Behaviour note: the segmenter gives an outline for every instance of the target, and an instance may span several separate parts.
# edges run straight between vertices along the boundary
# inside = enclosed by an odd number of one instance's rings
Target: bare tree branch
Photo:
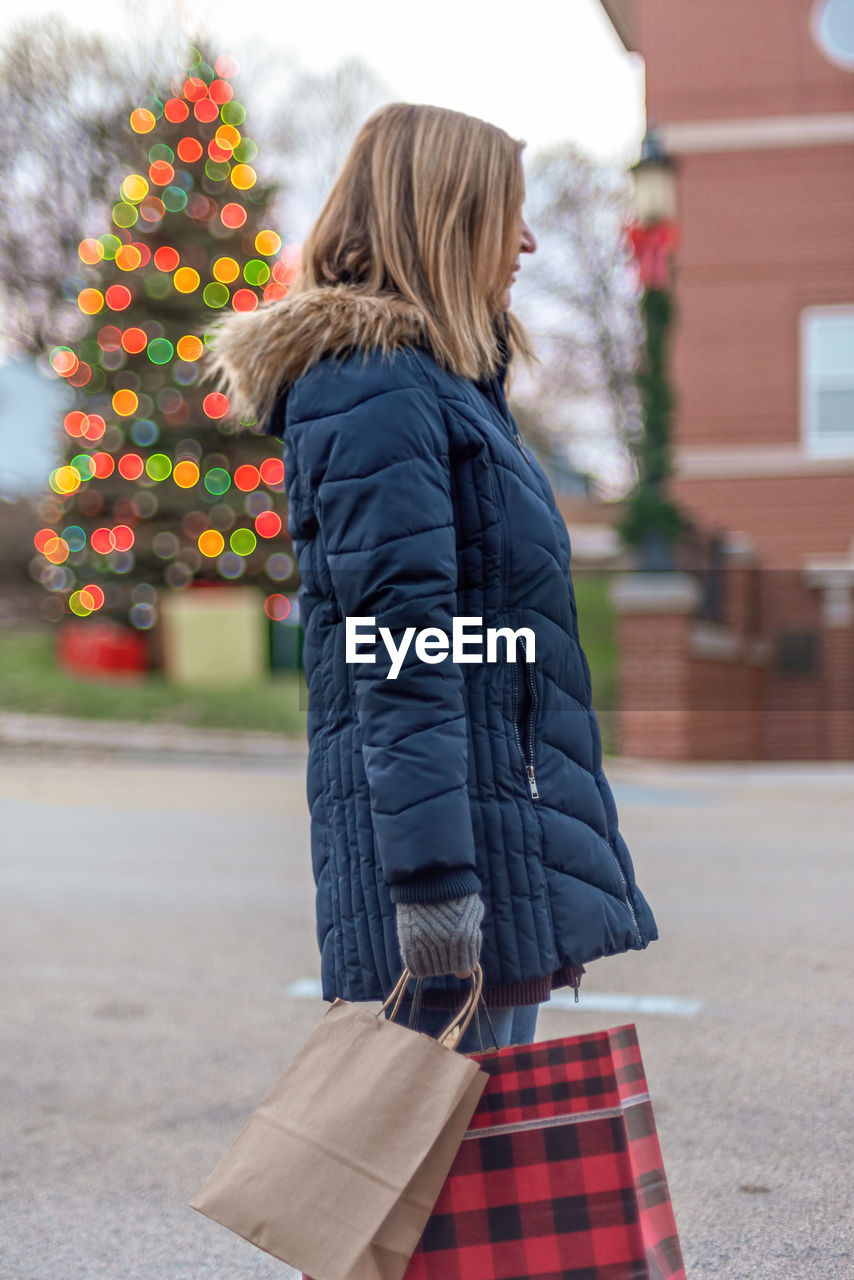
[[[538,238],[538,252],[525,263],[515,290],[519,313],[533,335],[544,364],[517,395],[533,436],[547,452],[593,456],[598,449],[629,482],[633,465],[630,447],[639,427],[639,406],[634,375],[643,334],[638,295],[621,229],[626,214],[626,175],[614,167],[598,164],[574,146],[566,143],[535,155],[528,171],[526,218]]]

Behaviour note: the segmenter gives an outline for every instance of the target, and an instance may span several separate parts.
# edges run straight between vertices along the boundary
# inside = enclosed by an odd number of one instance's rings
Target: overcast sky
[[[625,53],[598,0],[449,0],[302,0],[294,6],[286,0],[66,0],[61,5],[54,0],[7,1],[0,9],[0,39],[16,21],[56,11],[72,24],[122,40],[167,15],[190,31],[202,28],[226,52],[240,53],[243,73],[252,76],[252,51],[266,60],[272,49],[312,71],[329,70],[348,57],[359,56],[386,82],[394,99],[427,102],[482,116],[528,142],[529,151],[563,140],[575,141],[596,156],[630,163],[636,157],[643,131],[643,69],[638,55]]]
[[[8,0],[0,6],[0,42],[18,22],[55,13],[71,24],[121,42],[143,39],[147,28],[172,20],[190,36],[206,35],[220,52],[237,55],[242,71],[235,84],[238,94],[263,93],[279,52],[284,63],[317,72],[328,71],[354,55],[366,63],[388,88],[390,100],[427,102],[486,118],[528,143],[527,156],[556,142],[573,141],[597,158],[628,165],[637,158],[644,125],[642,61],[626,53],[597,0],[526,0],[443,0],[415,3],[399,0],[304,0],[293,6],[286,0],[68,0],[58,5],[55,0]],[[0,471],[24,486],[45,469],[51,407],[46,401],[44,414],[31,412],[28,433],[20,432],[20,415],[8,394],[5,414],[0,407]],[[31,405],[39,398],[38,384],[26,383]]]

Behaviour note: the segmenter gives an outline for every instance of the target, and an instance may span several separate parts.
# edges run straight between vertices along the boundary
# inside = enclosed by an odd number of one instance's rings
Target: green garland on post
[[[644,431],[635,449],[639,475],[638,485],[628,499],[626,513],[617,525],[618,533],[626,544],[639,547],[649,540],[673,545],[688,524],[678,507],[664,496],[662,488],[672,469],[670,442],[670,422],[673,398],[665,371],[666,338],[672,315],[672,301],[669,289],[649,288],[644,291],[642,305],[646,334],[646,362],[637,377],[642,399]]]

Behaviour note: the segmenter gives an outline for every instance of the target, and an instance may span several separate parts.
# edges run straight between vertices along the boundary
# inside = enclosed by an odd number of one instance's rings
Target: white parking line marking
[[[645,995],[640,996],[610,993],[586,993],[582,990],[579,994],[579,1001],[576,1006],[573,994],[558,991],[544,1004],[544,1008],[577,1010],[581,1012],[589,1010],[593,1011],[641,1013],[669,1016],[689,1017],[697,1015],[703,1007],[703,1000],[677,997]],[[322,997],[322,986],[320,980],[304,977],[293,982],[284,990],[287,997],[301,999],[313,999]]]
[[[296,980],[285,989],[285,995],[292,998],[316,998],[322,996],[322,985],[319,979],[305,978]]]

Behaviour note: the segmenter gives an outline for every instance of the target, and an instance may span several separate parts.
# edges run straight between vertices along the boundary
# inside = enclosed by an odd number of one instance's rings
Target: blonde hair
[[[524,189],[520,155],[525,143],[514,139],[501,128],[461,112],[429,105],[390,103],[377,110],[365,121],[327,198],[302,247],[301,265],[290,295],[342,282],[367,295],[397,294],[422,309],[429,343],[435,360],[453,372],[475,380],[495,373],[499,359],[495,325],[501,313],[500,301],[519,250]],[[529,333],[518,319],[507,312],[508,373],[514,357],[538,362]]]

